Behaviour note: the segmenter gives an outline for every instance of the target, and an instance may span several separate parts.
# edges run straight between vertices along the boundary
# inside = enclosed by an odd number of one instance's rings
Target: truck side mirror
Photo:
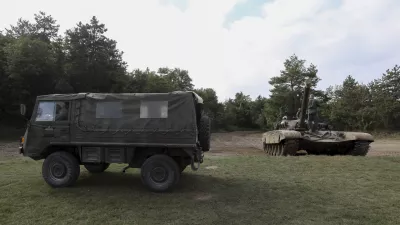
[[[20,112],[22,116],[25,116],[26,112],[26,105],[24,104],[20,104]]]

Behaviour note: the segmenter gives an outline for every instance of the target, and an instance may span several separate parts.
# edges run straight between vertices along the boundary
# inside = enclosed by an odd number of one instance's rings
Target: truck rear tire
[[[86,169],[87,170],[91,173],[101,173],[105,171],[109,166],[111,164],[107,163],[87,163],[89,164],[84,164],[84,166]]]
[[[80,174],[80,166],[77,158],[70,153],[66,152],[58,151],[60,152],[55,152],[49,155],[45,160],[42,166],[42,175],[47,184],[48,184],[52,187],[57,188],[66,187],[70,186],[74,184],[78,178]]]
[[[156,155],[152,156],[146,160],[143,164],[141,168],[141,179],[144,185],[150,190],[154,192],[165,192],[170,190],[180,181],[181,170],[175,160],[167,155],[159,154],[161,155]]]

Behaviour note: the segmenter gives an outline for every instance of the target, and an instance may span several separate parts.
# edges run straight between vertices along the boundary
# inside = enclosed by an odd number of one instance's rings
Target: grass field
[[[120,172],[123,165],[112,165],[104,174],[90,175],[82,166],[80,178],[74,187],[62,189],[53,189],[46,185],[41,176],[41,161],[37,162],[25,158],[17,157],[0,160],[0,224],[178,224],[339,224],[400,224],[400,157],[394,157],[281,157],[253,156],[232,156],[218,157],[206,156],[205,162],[199,171],[193,172],[188,168],[183,174],[179,185],[172,193],[158,194],[150,193],[142,185],[137,170],[133,169],[124,174]]]

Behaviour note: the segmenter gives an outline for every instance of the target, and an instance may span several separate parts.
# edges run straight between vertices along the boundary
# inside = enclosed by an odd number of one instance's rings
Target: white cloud
[[[263,6],[264,18],[246,17],[230,25],[229,29],[223,27],[225,16],[239,0],[212,1],[208,0],[189,0],[188,8],[183,11],[169,4],[163,4],[155,0],[131,1],[83,1],[71,0],[59,6],[55,1],[43,0],[33,2],[19,0],[3,4],[0,19],[3,27],[15,23],[18,17],[33,18],[33,13],[42,10],[54,16],[62,26],[62,31],[73,26],[79,21],[88,21],[92,15],[96,15],[109,28],[109,36],[118,41],[118,47],[125,52],[125,58],[131,69],[149,67],[153,69],[163,66],[180,67],[189,71],[197,87],[210,87],[215,88],[221,100],[234,95],[234,93],[242,90],[254,97],[259,94],[264,95],[268,94],[269,84],[269,77],[278,75],[284,60],[294,53],[318,66],[323,88],[335,83],[340,83],[348,73],[363,81],[369,81],[400,61],[400,54],[398,50],[400,35],[400,3],[395,0],[367,0],[363,1],[343,0],[341,5],[332,8],[332,0],[275,0]]]

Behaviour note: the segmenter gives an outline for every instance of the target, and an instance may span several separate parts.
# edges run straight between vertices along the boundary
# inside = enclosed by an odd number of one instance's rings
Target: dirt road
[[[261,133],[247,132],[234,132],[230,133],[217,133],[213,134],[211,142],[212,150],[206,154],[218,156],[231,155],[262,155],[266,154],[262,150],[261,137]],[[396,156],[400,156],[400,140],[385,139],[378,139],[371,145],[371,149],[368,156],[381,156],[385,155]],[[0,161],[2,158],[17,157],[21,157],[18,153],[18,142],[6,142],[2,141],[4,142],[0,142]]]
[[[369,156],[389,155],[395,155],[400,156],[400,140],[376,140],[375,142],[371,144],[371,149],[368,155]]]

